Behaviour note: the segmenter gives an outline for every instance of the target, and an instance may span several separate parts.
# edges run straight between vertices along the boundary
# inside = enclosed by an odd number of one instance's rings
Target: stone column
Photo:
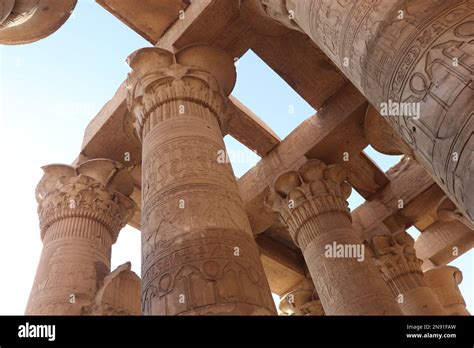
[[[280,298],[281,300],[279,306],[280,311],[285,315],[310,316],[321,316],[325,315],[321,302],[311,279],[305,279],[292,288],[290,291]]]
[[[275,192],[270,196],[267,202],[274,210],[279,212],[296,244],[301,248],[320,300],[327,315],[397,315],[402,314],[372,261],[364,245],[352,227],[350,214],[346,200],[350,196],[351,186],[345,182],[347,171],[339,165],[326,165],[318,160],[309,160],[296,171],[292,171],[282,174],[275,180],[274,187]]]
[[[38,211],[40,219],[41,237],[44,245],[29,301],[26,310],[27,315],[76,315],[85,314],[87,307],[91,305],[97,292],[102,285],[105,277],[110,272],[111,246],[116,240],[121,229],[134,213],[136,206],[128,196],[133,192],[133,182],[130,173],[116,162],[103,159],[95,159],[83,163],[76,167],[57,164],[43,167],[44,175],[36,189],[36,198],[39,204]]]
[[[424,274],[427,284],[434,290],[445,310],[450,315],[470,315],[469,311],[466,308],[466,304],[458,286],[463,281],[462,273],[458,268],[451,266],[443,266],[441,267],[437,267],[424,272]]]
[[[75,6],[78,0],[0,0],[0,44],[23,44],[33,42],[39,40],[48,36],[60,28],[69,17]]]
[[[402,311],[406,315],[444,315],[446,314],[437,297],[433,291],[425,282],[421,268],[422,261],[416,257],[413,238],[407,232],[403,231],[392,235],[376,235],[371,238],[370,245],[374,260]]]
[[[289,28],[296,25],[312,39],[379,111],[412,149],[417,160],[470,220],[474,222],[474,177],[472,173],[473,151],[474,146],[472,132],[474,127],[473,68],[471,63],[474,58],[473,38],[474,0],[437,1],[433,0],[383,0],[361,1],[307,0],[245,0],[259,9],[260,13]]]
[[[180,315],[232,314],[239,315],[275,315],[276,311],[254,238],[231,166],[225,159],[223,136],[227,121],[227,97],[233,88],[236,76],[233,60],[219,49],[205,45],[196,45],[184,49],[175,54],[158,48],[145,48],[137,51],[128,58],[133,71],[129,76],[129,107],[136,120],[137,133],[142,142],[142,314]]]

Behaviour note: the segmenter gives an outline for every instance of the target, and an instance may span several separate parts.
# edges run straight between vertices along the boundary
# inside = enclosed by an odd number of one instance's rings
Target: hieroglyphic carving
[[[264,273],[258,266],[260,261],[256,252],[253,239],[249,236],[243,236],[241,231],[237,230],[217,228],[208,228],[180,235],[169,241],[165,241],[156,246],[155,256],[144,269],[143,278],[143,290],[142,309],[144,313],[177,314],[185,313],[206,314],[269,314],[273,305],[265,285],[266,281]],[[182,295],[182,301],[178,300]]]
[[[400,114],[391,116],[386,119],[400,134],[413,151],[416,158],[464,213],[474,221],[474,181],[472,177],[473,147],[472,130],[474,126],[473,67],[469,62],[473,59],[473,38],[474,0],[444,1],[428,0],[406,1],[400,0],[388,2],[381,0],[357,1],[308,0],[283,0],[288,10],[294,10],[296,22],[349,78],[379,111],[384,103],[419,103],[421,112],[418,118]],[[281,8],[281,3],[274,7]]]
[[[89,305],[110,269],[111,246],[116,240],[120,230],[133,214],[136,206],[128,196],[133,192],[133,180],[129,172],[116,162],[103,159],[85,161],[76,167],[65,165],[51,165],[43,168],[45,173],[36,190],[41,231],[41,235],[44,245],[37,273],[26,312],[28,314],[82,314],[82,308]]]
[[[160,49],[142,49],[132,55],[129,61],[133,70],[128,79],[129,89],[128,104],[136,120],[137,132],[143,144],[142,183],[142,314],[275,314],[274,306],[254,239],[230,164],[218,160],[219,151],[226,150],[222,138],[227,122],[227,102],[225,97],[229,95],[236,77],[232,59],[216,48],[198,45],[179,51],[176,55]]]
[[[142,164],[143,172],[143,180],[148,183],[143,189],[143,200],[149,199],[150,192],[155,194],[177,180],[184,180],[187,178],[202,179],[208,181],[212,181],[216,184],[226,187],[231,186],[235,186],[235,178],[230,168],[228,163],[218,163],[218,151],[223,151],[222,142],[218,143],[213,143],[199,137],[188,137],[179,137],[163,143],[155,149],[145,154]]]

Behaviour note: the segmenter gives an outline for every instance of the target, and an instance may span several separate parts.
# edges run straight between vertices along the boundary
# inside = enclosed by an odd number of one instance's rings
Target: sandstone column
[[[290,291],[280,298],[281,300],[279,306],[280,311],[285,315],[312,316],[321,316],[325,315],[321,302],[311,279],[305,279],[292,288]]]
[[[267,202],[274,210],[278,211],[285,222],[294,241],[301,249],[323,307],[327,315],[397,315],[401,313],[393,298],[357,234],[352,227],[350,214],[346,200],[351,191],[350,185],[345,182],[347,171],[339,165],[326,165],[318,160],[309,160],[296,171],[292,171],[282,174],[275,180],[274,187],[276,193],[272,194]]]
[[[458,268],[451,266],[443,266],[441,267],[437,267],[424,272],[424,274],[427,284],[434,290],[445,310],[450,315],[470,315],[469,311],[466,308],[466,304],[458,286],[462,281],[462,273]]]
[[[142,314],[193,315],[217,314],[256,315],[277,314],[256,245],[230,164],[222,160],[225,147],[223,140],[227,120],[226,101],[235,83],[235,70],[232,59],[219,49],[205,45],[196,45],[184,49],[175,54],[156,48],[145,48],[137,51],[128,59],[133,71],[129,76],[129,107],[136,120],[137,133],[142,142]]]
[[[445,315],[446,313],[434,292],[425,282],[421,268],[422,261],[416,257],[413,238],[404,231],[391,235],[376,235],[371,238],[370,244],[375,263],[380,270],[384,279],[404,314],[409,315]]]
[[[0,44],[23,44],[33,42],[39,40],[48,36],[60,28],[71,14],[76,4],[77,0],[2,0],[0,3]]]
[[[28,304],[26,310],[26,314],[43,315],[80,315],[91,304],[105,277],[110,272],[111,246],[117,239],[119,231],[131,217],[136,207],[132,200],[127,197],[133,192],[133,182],[130,173],[116,162],[104,159],[95,159],[83,163],[76,167],[56,164],[43,167],[44,175],[37,187],[36,197],[39,204],[38,211],[40,219],[41,236],[44,246]]]
[[[474,13],[474,0],[439,1],[431,0],[383,0],[361,1],[307,0],[245,0],[278,23],[294,29],[295,24],[313,40],[380,112],[387,106],[389,110],[386,119],[412,149],[417,160],[437,182],[464,214],[474,221],[474,178],[472,165],[474,144],[472,133],[474,126],[473,69],[472,65],[474,47],[472,42]],[[411,116],[405,107],[413,107]]]

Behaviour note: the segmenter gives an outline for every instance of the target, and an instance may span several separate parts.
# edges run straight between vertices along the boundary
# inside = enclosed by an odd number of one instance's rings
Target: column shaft
[[[139,133],[143,143],[142,174],[142,306],[143,314],[181,315],[230,314],[254,315],[275,314],[275,309],[256,245],[237,186],[235,177],[229,163],[219,163],[219,154],[225,150],[221,129],[225,122],[225,100],[220,87],[226,82],[218,79],[221,73],[234,68],[231,59],[216,49],[204,46],[196,46],[180,52],[174,58],[169,52],[157,49],[143,49],[132,55],[131,64],[134,71],[131,75],[133,90],[131,94],[131,104],[137,118]],[[215,56],[227,65],[217,72],[210,66],[202,67],[200,59],[211,59]],[[163,64],[167,59],[176,60],[179,65]],[[134,99],[143,92],[143,103]]]
[[[36,197],[39,204],[38,211],[40,217],[41,237],[44,244],[36,275],[26,310],[26,314],[43,315],[79,315],[89,313],[97,291],[101,288],[104,278],[110,273],[111,246],[116,241],[119,231],[132,216],[136,206],[128,197],[133,192],[133,181],[131,175],[119,164],[109,160],[99,159],[85,162],[76,167],[64,165],[51,165],[43,168],[45,173],[36,190]]]
[[[46,231],[46,235],[43,241],[44,245],[30,298],[27,307],[26,314],[45,315],[80,315],[83,306],[89,304],[98,288],[98,283],[109,273],[112,241],[109,232],[106,227],[93,219],[82,217],[70,217],[56,222]]]

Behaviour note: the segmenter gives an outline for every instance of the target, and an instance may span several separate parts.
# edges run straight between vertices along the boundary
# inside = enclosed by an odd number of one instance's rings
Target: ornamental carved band
[[[320,225],[319,214],[333,214],[337,217],[334,219],[335,225],[331,228],[339,228],[345,224],[351,227],[351,218],[346,199],[350,196],[351,187],[345,180],[347,176],[347,170],[339,165],[326,165],[322,161],[314,159],[306,162],[296,171],[292,171],[282,174],[275,180],[274,187],[276,193],[267,198],[267,204],[275,211],[279,212],[284,221],[288,225],[289,231],[295,243],[304,251],[313,238],[315,233],[323,233],[331,226]],[[324,220],[326,224],[330,220]]]
[[[129,221],[136,209],[135,203],[128,196],[133,192],[134,186],[129,173],[118,162],[102,159],[94,159],[83,163],[76,167],[62,164],[43,166],[44,175],[36,189],[36,197],[38,204],[38,213],[40,217],[41,238],[43,239],[50,226],[64,218],[79,217],[94,220],[107,228],[114,244],[122,227]]]
[[[474,138],[472,134],[474,122],[473,43],[474,0],[456,0],[452,1],[422,0],[407,1],[403,0],[338,1],[330,0],[282,0],[274,3],[267,0],[260,0],[264,6],[272,6],[273,10],[265,11],[279,21],[283,3],[301,28],[347,76],[379,111],[391,105],[397,105],[399,110],[386,114],[388,121],[410,147],[416,158],[443,189],[464,214],[474,221],[474,191],[473,160]],[[417,114],[401,111],[405,106],[417,109]],[[279,22],[287,26],[287,20]]]

